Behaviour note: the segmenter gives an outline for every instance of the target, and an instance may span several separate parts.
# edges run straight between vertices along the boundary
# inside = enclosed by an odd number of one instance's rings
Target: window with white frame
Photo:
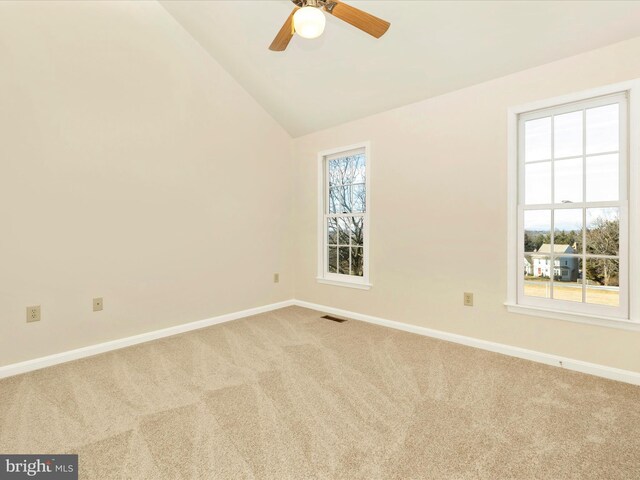
[[[517,238],[517,305],[605,318],[629,319],[630,288],[629,215],[629,147],[628,92],[624,91],[517,114],[517,234],[512,238]]]
[[[362,144],[328,152],[322,152],[319,156],[319,234],[320,232],[318,259],[318,280],[326,282],[353,286],[368,287],[368,229],[369,225],[368,210],[368,144]]]

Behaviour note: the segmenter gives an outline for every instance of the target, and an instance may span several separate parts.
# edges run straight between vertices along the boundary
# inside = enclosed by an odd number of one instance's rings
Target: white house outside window
[[[368,143],[320,153],[319,158],[319,223],[318,280],[324,283],[330,283],[361,288],[369,288],[368,271],[369,191],[369,152]]]
[[[636,179],[630,176],[631,168],[635,173],[637,152],[630,152],[629,87],[625,90],[564,102],[527,111],[523,108],[511,112],[516,134],[511,161],[517,165],[517,171],[511,174],[513,202],[516,206],[511,226],[515,231],[510,238],[517,243],[510,250],[514,267],[510,271],[510,301],[508,305],[610,320],[634,321],[630,305],[634,302],[630,269],[638,254],[630,251],[630,235],[635,234],[637,219],[630,223],[630,198],[636,199]]]

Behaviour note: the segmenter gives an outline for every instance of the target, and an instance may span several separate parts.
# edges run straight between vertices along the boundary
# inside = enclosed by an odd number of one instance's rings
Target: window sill
[[[318,283],[336,286],[346,287],[351,288],[365,290],[369,290],[372,286],[370,283],[358,282],[342,281],[317,277],[316,279]]]
[[[556,319],[578,323],[602,326],[634,331],[640,331],[640,322],[609,317],[598,316],[579,313],[570,313],[533,306],[529,306],[519,305],[514,303],[506,302],[505,305],[509,312],[514,313]]]

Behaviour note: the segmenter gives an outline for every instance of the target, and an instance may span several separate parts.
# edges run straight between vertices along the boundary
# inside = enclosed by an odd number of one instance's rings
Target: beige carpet
[[[317,311],[291,307],[0,381],[0,453],[78,453],[82,479],[305,479],[310,478],[345,479],[640,479],[640,388],[351,320],[341,324],[322,319]]]

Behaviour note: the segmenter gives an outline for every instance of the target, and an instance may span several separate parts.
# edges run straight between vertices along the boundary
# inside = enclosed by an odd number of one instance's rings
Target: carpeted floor
[[[82,479],[345,479],[640,479],[640,388],[355,321],[336,323],[320,318],[320,312],[292,307],[6,379],[0,381],[0,453],[78,453]]]

